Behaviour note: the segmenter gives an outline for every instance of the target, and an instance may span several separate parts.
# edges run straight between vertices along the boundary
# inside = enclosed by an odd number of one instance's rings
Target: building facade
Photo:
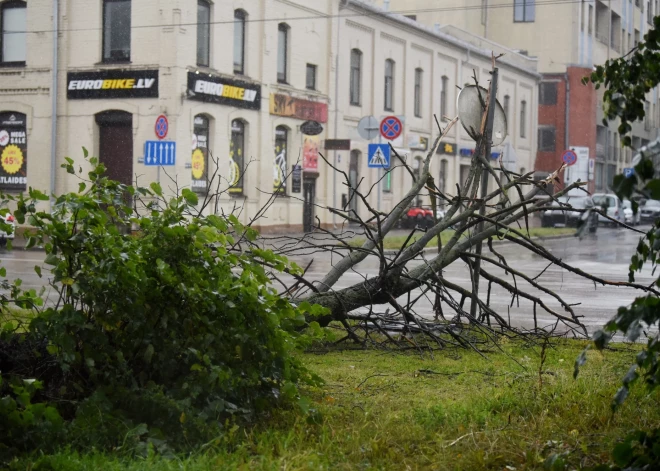
[[[34,187],[58,194],[77,190],[78,180],[59,167],[67,156],[83,164],[83,147],[103,162],[111,178],[144,186],[159,179],[166,193],[187,187],[204,196],[213,195],[209,211],[229,211],[240,206],[239,217],[247,224],[269,200],[273,203],[257,225],[272,230],[305,230],[318,222],[328,227],[338,222],[324,206],[342,207],[342,195],[349,193],[339,177],[317,156],[319,151],[352,176],[349,184],[373,185],[379,172],[367,169],[366,143],[356,135],[356,124],[362,116],[397,115],[404,121],[404,134],[394,144],[415,166],[437,133],[432,115],[454,115],[457,86],[469,81],[474,69],[482,81],[488,77],[490,51],[363,3],[334,0],[217,1],[169,0],[134,2],[127,0],[0,1],[0,164],[0,190],[16,193]],[[534,61],[514,53],[502,63],[502,88],[508,88],[513,108],[527,102],[523,136],[515,138],[518,167],[529,169],[536,151],[536,93],[538,78]],[[462,179],[462,165],[474,144],[456,127],[433,168],[445,188],[452,188]],[[370,204],[385,210],[406,191],[407,177],[396,169],[385,177],[380,193],[370,193]],[[339,140],[350,141],[340,151],[326,150]],[[361,52],[357,82],[353,52]],[[310,122],[322,125],[310,132]],[[366,207],[354,208],[365,216]]]
[[[622,149],[617,131],[618,123],[603,126],[602,91],[581,82],[582,78],[590,74],[594,66],[627,53],[638,43],[652,26],[653,17],[660,13],[658,0],[583,0],[579,2],[538,2],[534,0],[516,0],[508,7],[492,4],[487,0],[466,2],[457,0],[439,5],[431,0],[379,0],[373,2],[414,17],[418,21],[433,27],[438,31],[465,30],[538,59],[538,69],[543,75],[538,98],[539,107],[538,150],[535,168],[542,175],[557,169],[562,164],[562,155],[567,148],[577,150],[579,162],[564,175],[566,180],[588,179],[590,191],[608,191],[615,175],[631,165],[632,151]],[[647,115],[644,121],[635,124],[632,131],[633,147],[639,148],[658,136],[660,113],[657,88],[647,95]]]

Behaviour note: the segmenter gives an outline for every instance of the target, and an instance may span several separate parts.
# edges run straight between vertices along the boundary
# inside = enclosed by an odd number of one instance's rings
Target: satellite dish
[[[483,109],[481,103],[487,101],[488,90],[482,87],[478,87],[475,85],[468,85],[463,88],[458,95],[457,102],[458,115],[462,125],[470,137],[476,141],[479,137],[479,132],[481,128]],[[496,101],[496,106],[493,121],[492,146],[497,146],[503,143],[507,135],[507,120],[503,108],[500,103]]]
[[[373,116],[366,116],[361,118],[358,124],[357,130],[360,137],[366,140],[372,140],[378,136],[380,132],[380,122]]]

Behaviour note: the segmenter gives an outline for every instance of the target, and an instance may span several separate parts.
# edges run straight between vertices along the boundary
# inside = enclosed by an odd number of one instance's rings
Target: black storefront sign
[[[351,144],[350,139],[326,139],[323,147],[327,150],[350,150]]]
[[[451,155],[455,156],[457,153],[457,148],[456,144],[452,143],[445,143],[441,142],[438,147],[436,152],[437,154],[446,155]]]
[[[210,76],[193,72],[188,72],[188,84],[187,95],[189,99],[200,101],[220,104],[255,110],[260,110],[261,104],[261,86],[256,84],[240,80],[236,80],[227,78]]]
[[[159,94],[159,70],[127,70],[108,70],[88,72],[68,72],[67,77],[67,99],[103,99],[126,98],[157,98]]]
[[[17,191],[22,191],[26,189],[27,185],[27,136],[26,115],[18,112],[0,112],[0,188],[4,190]]]
[[[299,165],[293,165],[292,170],[292,193],[301,193],[302,171],[302,167]]]

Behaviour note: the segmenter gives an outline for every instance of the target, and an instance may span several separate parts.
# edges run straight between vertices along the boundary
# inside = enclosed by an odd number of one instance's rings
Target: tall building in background
[[[372,0],[387,10],[405,15],[434,29],[460,37],[468,32],[501,44],[538,60],[538,71],[544,75],[539,87],[538,106],[538,148],[535,168],[541,175],[557,169],[561,163],[562,153],[569,148],[577,148],[580,158],[589,158],[587,165],[591,191],[603,191],[608,189],[615,175],[631,165],[632,150],[621,149],[616,122],[603,127],[602,97],[604,90],[597,90],[591,85],[583,85],[581,79],[592,72],[594,66],[626,53],[640,41],[651,26],[653,17],[660,13],[658,0],[590,0],[559,2],[538,2],[534,0],[513,0],[509,5],[487,0]],[[632,134],[634,148],[639,148],[658,136],[660,121],[657,88],[647,96],[645,121],[634,124]]]

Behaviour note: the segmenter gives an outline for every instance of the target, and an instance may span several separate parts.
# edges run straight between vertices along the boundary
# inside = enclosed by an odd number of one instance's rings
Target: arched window
[[[238,9],[234,11],[234,73],[243,75],[245,72],[245,38],[247,13],[244,10]]]
[[[231,168],[228,176],[229,186],[229,194],[240,195],[244,193],[245,180],[244,176],[245,168],[245,123],[241,120],[237,119],[232,121],[231,126],[230,155],[231,160],[230,164]]]
[[[288,77],[288,58],[289,26],[283,22],[278,25],[278,43],[277,66],[277,81],[281,83],[287,83]]]
[[[275,148],[274,171],[274,192],[278,194],[286,194],[286,179],[288,174],[287,167],[288,135],[288,128],[284,126],[277,126],[275,132]]]
[[[362,55],[361,51],[358,49],[352,49],[351,52],[350,77],[350,104],[358,106],[361,104],[361,77]]]
[[[415,71],[414,96],[414,115],[417,117],[422,117],[422,88],[423,70],[420,68],[416,68]]]
[[[208,67],[210,64],[210,31],[211,7],[208,1],[204,0],[198,0],[197,17],[197,65]]]
[[[131,4],[130,0],[103,0],[103,62],[126,62],[130,61],[131,44]]]
[[[0,24],[2,33],[0,37],[0,63],[10,65],[25,65],[26,59],[26,31],[27,27],[26,8],[26,2],[20,1],[6,1],[0,5]]]
[[[448,80],[448,76],[442,76],[441,79],[440,105],[440,121],[447,115],[447,106]]]
[[[522,102],[521,100],[520,121],[520,137],[525,139],[526,135],[526,104],[527,104],[525,100],[523,100]]]
[[[384,94],[384,109],[387,111],[393,111],[394,107],[393,98],[394,100],[394,83],[395,63],[392,59],[388,59],[385,61]]]
[[[509,95],[505,95],[503,98],[503,107],[506,119],[507,119],[507,122],[509,121],[509,115],[510,97]],[[508,123],[508,124],[512,124],[510,123]]]
[[[208,150],[210,146],[209,138],[210,132],[210,122],[207,116],[201,114],[194,117],[193,140],[193,145],[194,149],[192,153],[191,164],[192,190],[198,193],[206,194],[207,190],[208,160]]]

